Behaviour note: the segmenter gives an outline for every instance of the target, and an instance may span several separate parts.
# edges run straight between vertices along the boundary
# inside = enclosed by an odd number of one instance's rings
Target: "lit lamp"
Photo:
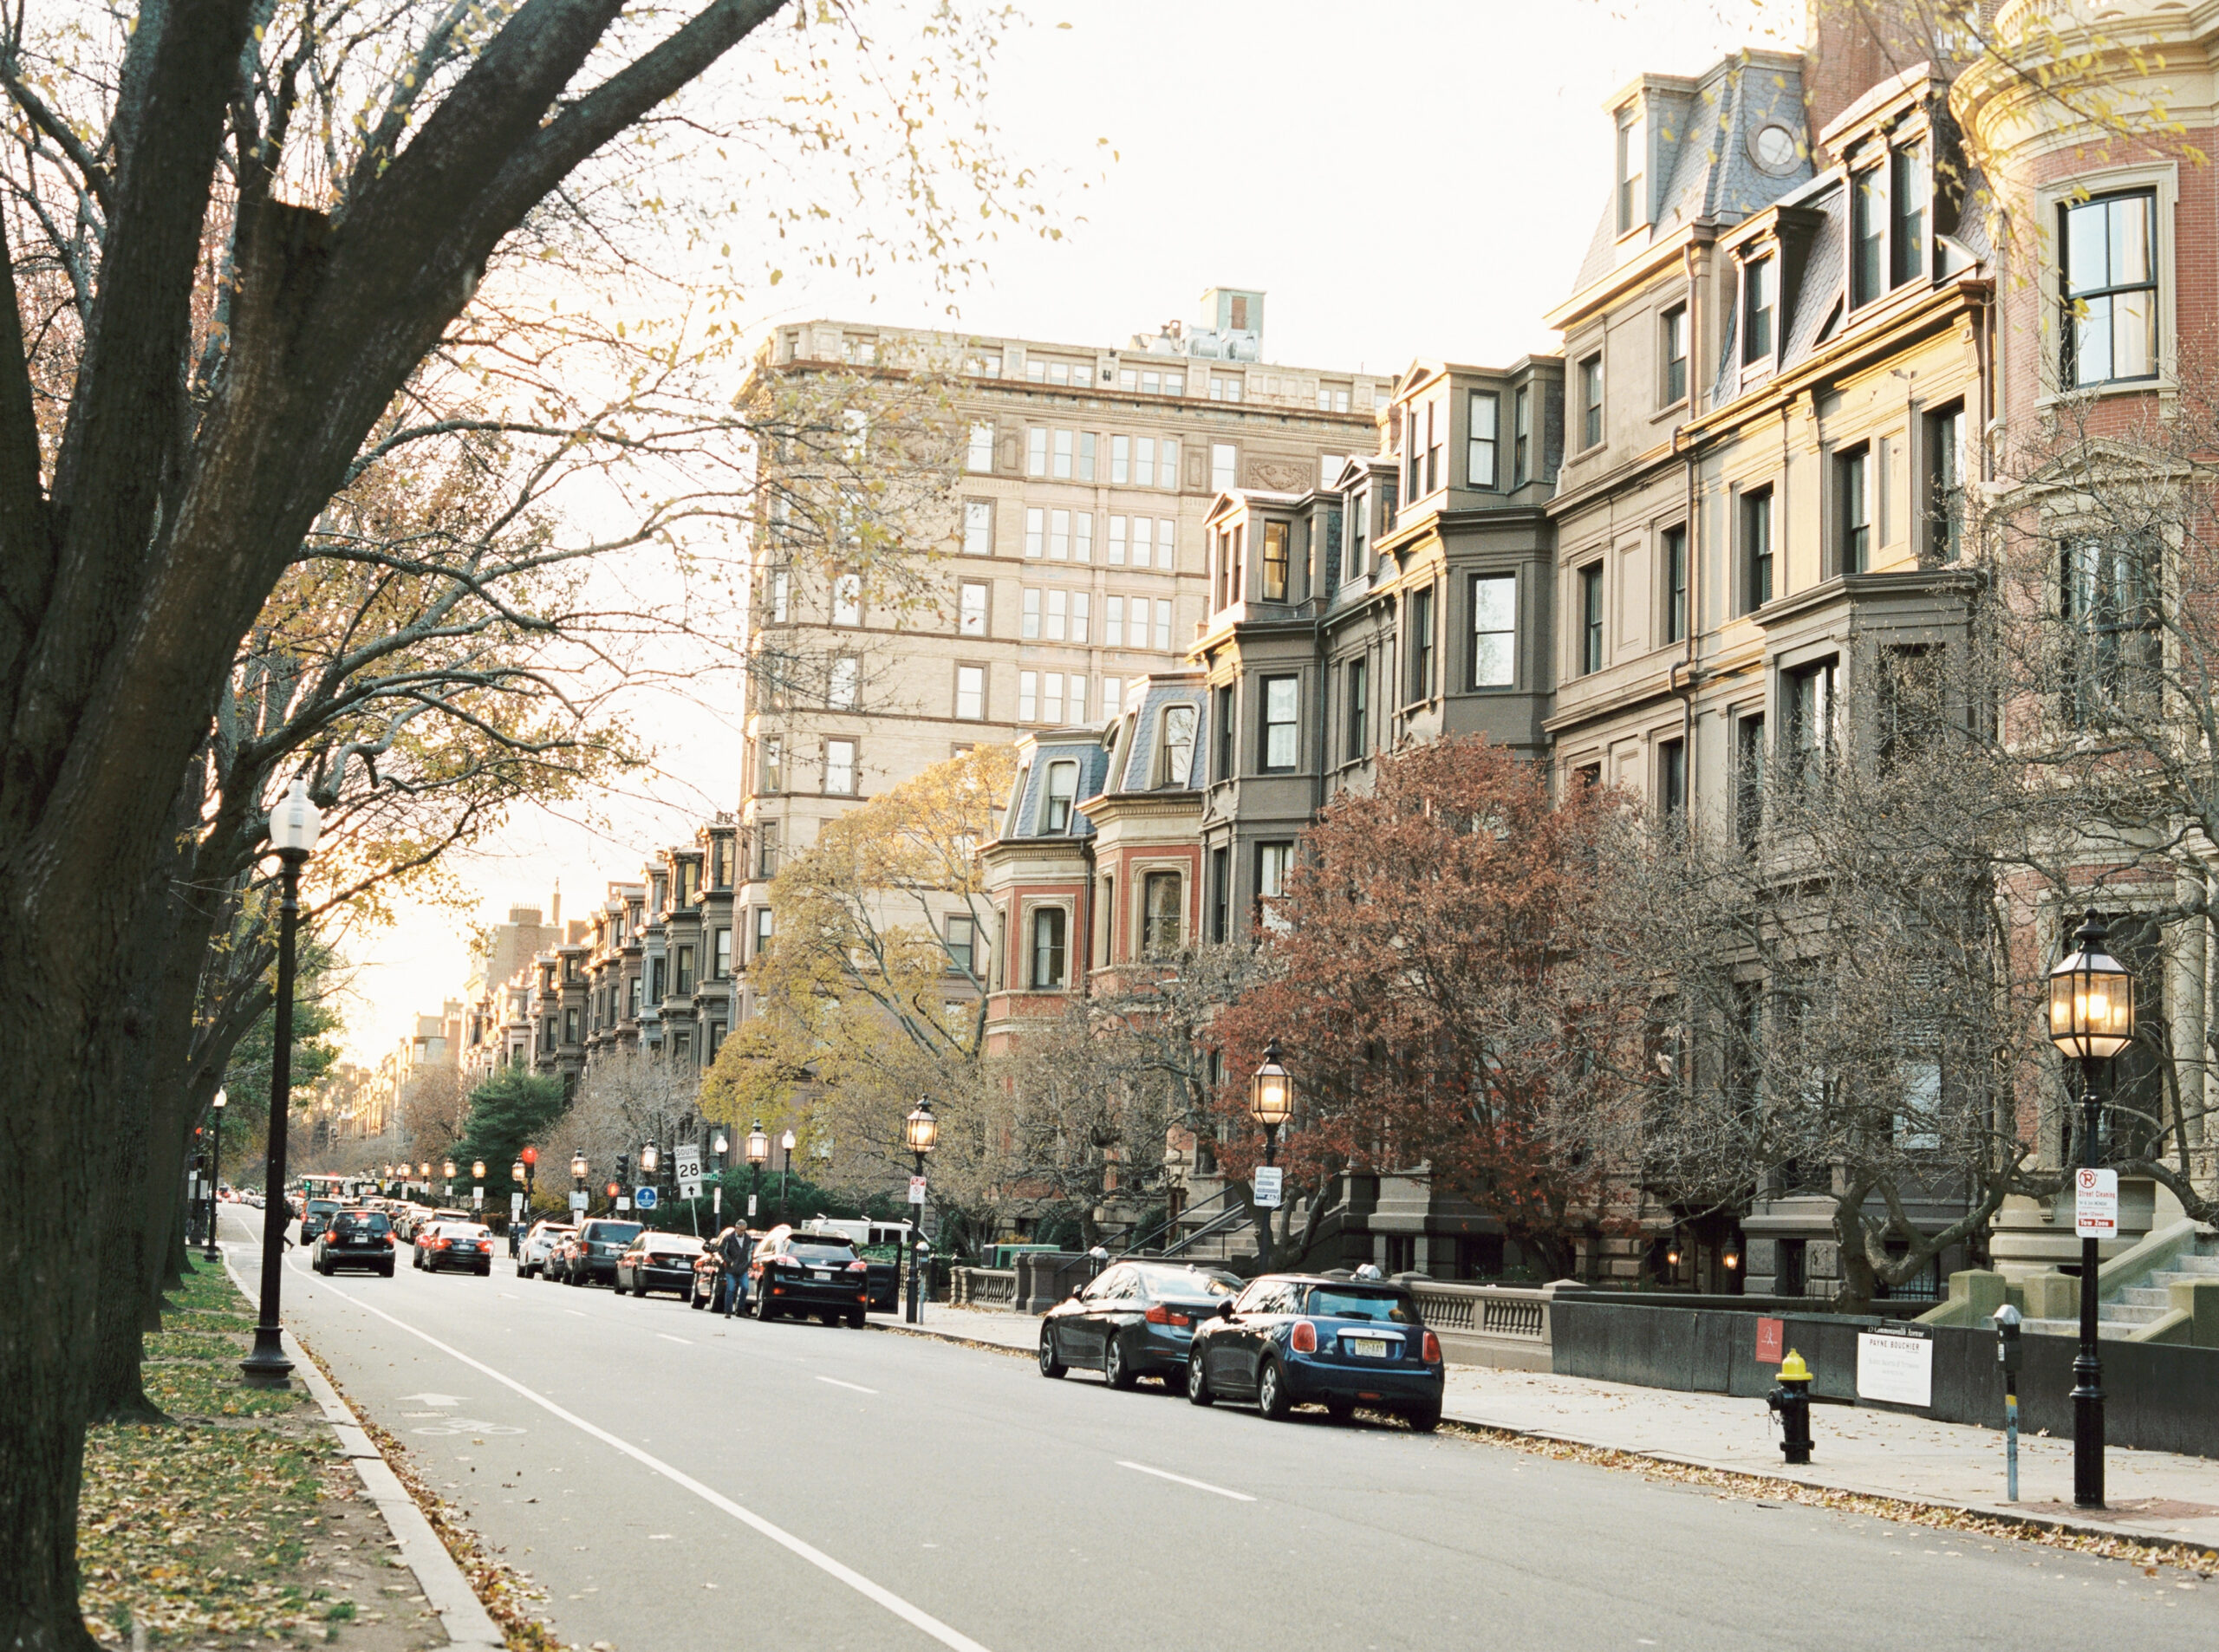
[[[914,1247],[917,1254],[912,1258],[905,1318],[911,1324],[921,1323],[923,1263],[928,1253],[928,1242],[923,1237],[925,1159],[936,1144],[938,1125],[928,1098],[922,1097],[904,1120],[905,1139],[914,1157],[914,1177],[909,1197],[916,1209],[918,1236]]]
[[[1275,1037],[1267,1043],[1265,1058],[1252,1077],[1250,1110],[1253,1118],[1264,1128],[1266,1147],[1265,1164],[1273,1163],[1278,1131],[1292,1116],[1293,1100],[1292,1078],[1283,1064],[1281,1050]]]
[[[452,1187],[457,1170],[456,1163],[451,1157],[443,1161],[443,1172],[446,1182],[446,1198],[451,1205],[452,1199]]]
[[[660,1162],[659,1148],[651,1141],[641,1148],[639,1156],[640,1171],[644,1180],[651,1182],[656,1175]]]
[[[243,1377],[251,1386],[289,1388],[292,1364],[283,1352],[279,1313],[283,1250],[290,1208],[285,1195],[300,875],[321,834],[322,813],[309,797],[305,778],[297,775],[269,816],[269,846],[280,861],[281,894],[272,1054],[271,1091],[265,1167],[266,1197],[259,1311],[254,1349],[242,1363]]]
[[[219,1259],[216,1232],[218,1207],[218,1189],[220,1185],[220,1161],[224,1111],[227,1102],[227,1091],[220,1086],[211,1100],[212,1123],[211,1161],[210,1184],[210,1212],[204,1258],[212,1260]]]
[[[752,1172],[748,1208],[748,1216],[752,1224],[758,1213],[760,1181],[764,1165],[769,1157],[770,1141],[758,1118],[754,1123],[744,1143],[745,1156]]]
[[[2108,929],[2092,908],[2073,938],[2074,948],[2049,974],[2049,1037],[2064,1057],[2080,1064],[2078,1168],[2086,1173],[2099,1168],[2100,1107],[2096,1088],[2095,1063],[2113,1058],[2133,1040],[2135,1025],[2132,977],[2105,949]],[[2095,1508],[2105,1506],[2104,1407],[2098,1327],[2099,1239],[2084,1233],[2079,1283],[2079,1344],[2074,1364],[2074,1488],[2076,1506]]]
[[[725,1161],[729,1150],[729,1141],[725,1132],[719,1128],[715,1134],[712,1144],[716,1167],[716,1175],[713,1189],[713,1219],[720,1229],[721,1213],[722,1177],[725,1167]]]
[[[792,1128],[784,1130],[781,1139],[782,1164],[781,1179],[781,1222],[789,1219],[789,1200],[791,1157],[796,1146],[796,1137]]]

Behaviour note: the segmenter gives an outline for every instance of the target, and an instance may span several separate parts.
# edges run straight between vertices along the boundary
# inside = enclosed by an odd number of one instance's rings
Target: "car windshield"
[[[1240,1289],[1240,1281],[1233,1277],[1187,1268],[1142,1267],[1137,1270],[1149,1291],[1154,1295],[1174,1298],[1220,1298],[1233,1296]]]
[[[789,1253],[804,1261],[824,1263],[853,1261],[856,1257],[853,1247],[848,1241],[811,1238],[797,1238],[790,1246]]]
[[[589,1243],[606,1243],[628,1244],[642,1232],[641,1225],[634,1223],[597,1222],[586,1230],[584,1237]]]
[[[452,1239],[471,1239],[489,1237],[489,1230],[482,1225],[465,1223],[443,1224],[439,1230],[439,1236]]]
[[[667,1237],[659,1236],[649,1239],[646,1247],[650,1251],[672,1255],[698,1254],[703,1247],[700,1240],[686,1236]]]
[[[320,1213],[328,1214],[339,1209],[336,1201],[322,1200],[310,1200],[307,1206],[307,1213],[312,1215]]]
[[[1399,1293],[1337,1287],[1319,1287],[1311,1291],[1307,1312],[1313,1317],[1361,1319],[1415,1324],[1419,1318],[1411,1299]]]
[[[350,1212],[341,1213],[335,1218],[334,1226],[339,1232],[381,1233],[389,1230],[388,1218],[381,1213]]]

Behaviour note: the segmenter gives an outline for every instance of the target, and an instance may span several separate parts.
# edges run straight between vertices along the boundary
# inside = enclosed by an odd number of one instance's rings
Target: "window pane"
[[[2149,229],[2151,201],[2146,196],[2118,199],[2107,203],[2108,211],[2110,284],[2121,285],[2147,282],[2152,279]]]
[[[1136,517],[1132,519],[1132,565],[1136,568],[1149,568],[1152,561],[1153,518]]]
[[[2075,384],[2098,383],[2114,378],[2112,343],[2112,297],[2101,297],[2086,301],[2086,312],[2071,322],[2076,330],[2073,378]]]
[[[2155,372],[2156,292],[2146,289],[2119,293],[2105,302],[2111,309],[2111,371],[2107,376],[2126,379],[2149,376]]]
[[[1039,558],[1044,555],[1045,533],[1045,513],[1044,508],[1027,508],[1025,550],[1025,556],[1029,558]]]

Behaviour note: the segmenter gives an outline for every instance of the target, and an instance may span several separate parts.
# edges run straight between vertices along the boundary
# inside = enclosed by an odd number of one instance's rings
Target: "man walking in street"
[[[736,1224],[721,1236],[717,1248],[723,1262],[719,1289],[723,1312],[726,1317],[745,1310],[747,1296],[747,1275],[754,1239],[743,1224]]]

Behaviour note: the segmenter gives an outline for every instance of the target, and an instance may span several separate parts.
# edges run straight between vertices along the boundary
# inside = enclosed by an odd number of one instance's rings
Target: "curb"
[[[372,1503],[376,1506],[428,1603],[437,1614],[452,1646],[470,1652],[502,1652],[507,1642],[453,1558],[352,1412],[293,1333],[283,1329],[281,1341],[301,1380],[331,1427]],[[256,1300],[232,1265],[229,1246],[222,1246],[225,1267],[244,1295]]]
[[[2130,1525],[2029,1512],[2010,1506],[1958,1501],[1910,1493],[1869,1489],[1650,1448],[1633,1447],[1607,1441],[1523,1427],[1444,1409],[1442,1421],[1502,1435],[1611,1452],[1624,1457],[1727,1474],[1757,1482],[1792,1486],[1819,1492],[1871,1498],[1915,1509],[1968,1515],[2040,1532],[2078,1537],[2118,1539],[2158,1547],[2177,1547],[2219,1557],[2219,1542],[2176,1534],[2158,1533]],[[947,1330],[896,1323],[878,1325],[875,1329],[1009,1355],[1026,1356],[1026,1349]]]

